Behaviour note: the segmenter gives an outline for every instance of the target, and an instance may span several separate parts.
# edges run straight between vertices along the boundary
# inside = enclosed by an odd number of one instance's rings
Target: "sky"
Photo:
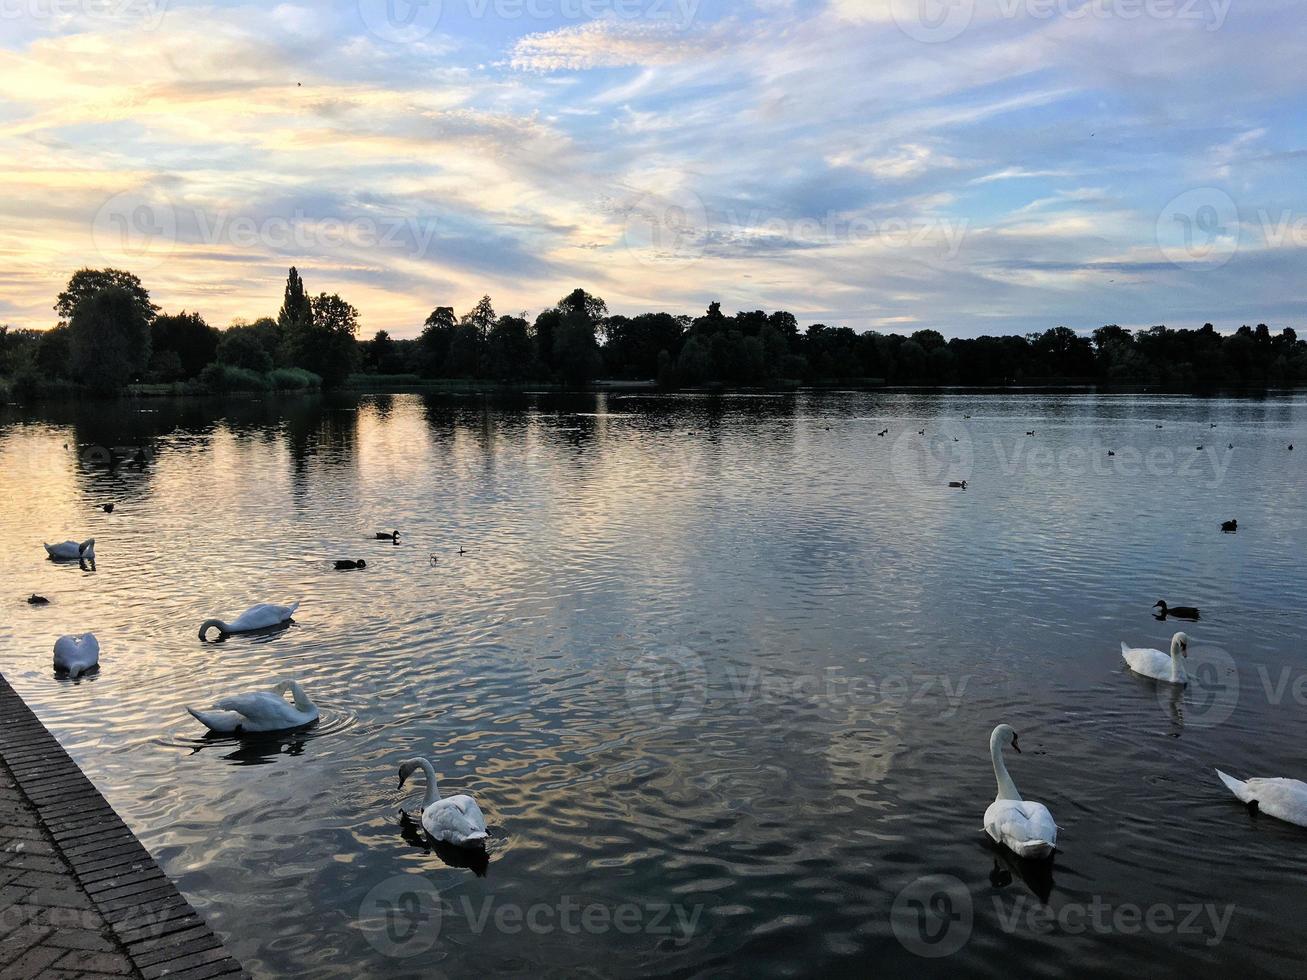
[[[952,337],[1120,325],[1304,327],[1304,257],[1307,253],[1307,61],[1301,51],[1307,16],[1302,0],[415,0],[361,0],[279,5],[163,0],[0,0],[0,324],[52,327],[54,297],[76,268],[113,266],[137,273],[165,312],[198,311],[215,327],[277,313],[288,266],[297,266],[311,292],[337,292],[359,309],[363,335],[415,336],[432,307],[451,305],[461,314],[488,293],[498,312],[534,315],[579,285],[604,298],[613,312],[782,309],[811,322],[903,333],[930,327]]]

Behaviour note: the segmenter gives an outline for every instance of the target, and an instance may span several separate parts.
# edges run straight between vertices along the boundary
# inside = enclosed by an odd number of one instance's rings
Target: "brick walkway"
[[[68,755],[0,675],[0,980],[126,977],[148,980],[225,980],[245,976],[239,966]]]

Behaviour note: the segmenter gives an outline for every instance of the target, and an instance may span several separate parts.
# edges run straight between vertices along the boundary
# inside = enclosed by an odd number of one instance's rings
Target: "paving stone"
[[[82,772],[0,676],[0,980],[156,980],[223,980],[247,976]]]

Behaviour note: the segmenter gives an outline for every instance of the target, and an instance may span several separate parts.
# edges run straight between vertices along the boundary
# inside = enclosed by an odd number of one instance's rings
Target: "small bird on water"
[[[391,540],[397,544],[401,533],[397,530],[395,530],[390,533],[380,532],[375,532],[375,540]]]
[[[106,513],[113,513],[115,506],[113,503],[107,503],[102,505],[102,510]]]
[[[347,570],[362,569],[366,568],[366,564],[365,560],[360,559],[358,560],[336,560],[334,564],[335,570]]]
[[[1160,607],[1160,611],[1156,614],[1158,619],[1164,619],[1169,616],[1178,618],[1194,620],[1200,619],[1200,612],[1198,608],[1183,606],[1170,607],[1163,599],[1154,604],[1154,610]]]
[[[1233,519],[1222,522],[1221,528],[1223,532],[1236,532],[1238,528],[1237,521],[1238,520]]]
[[[967,483],[966,479],[961,481],[949,481],[949,488],[956,488],[964,490],[967,489]]]
[[[45,597],[34,593],[27,598],[27,603],[33,605],[42,605],[49,604],[49,600]]]

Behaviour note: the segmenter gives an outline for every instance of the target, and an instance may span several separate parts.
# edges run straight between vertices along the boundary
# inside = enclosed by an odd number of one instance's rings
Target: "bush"
[[[200,383],[205,387],[216,392],[257,391],[267,391],[272,387],[266,375],[243,368],[215,362],[205,366],[199,377]]]
[[[267,374],[270,385],[273,390],[284,391],[314,389],[322,387],[322,378],[312,372],[299,368],[278,368]]]

